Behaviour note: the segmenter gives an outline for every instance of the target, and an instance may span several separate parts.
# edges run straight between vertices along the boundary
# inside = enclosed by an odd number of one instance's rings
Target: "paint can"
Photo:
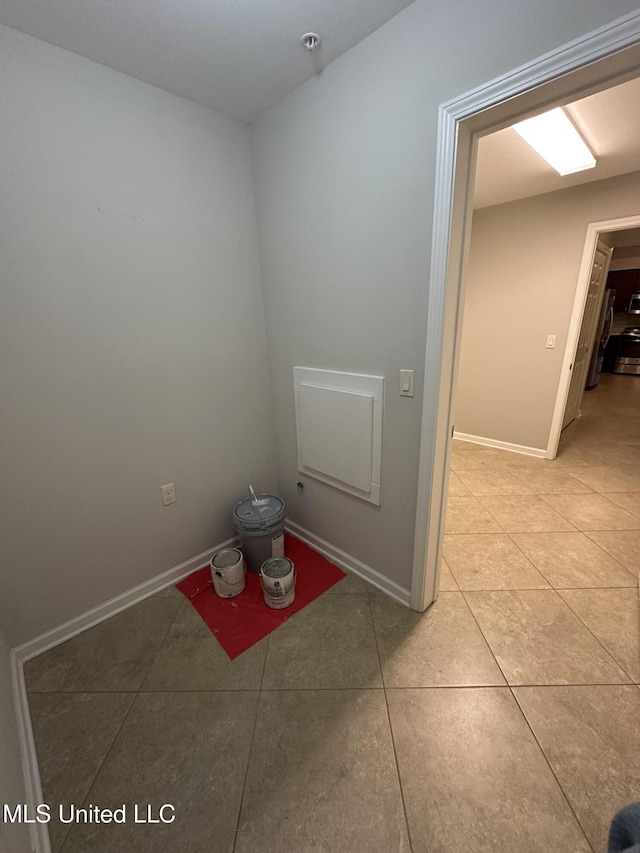
[[[263,563],[271,557],[284,557],[285,504],[281,498],[272,494],[262,494],[256,495],[250,486],[250,496],[237,503],[233,511],[234,526],[240,537],[240,546],[244,555],[247,569],[258,574]]]
[[[283,609],[291,605],[295,599],[296,576],[293,562],[285,557],[269,558],[262,564],[260,572],[260,579],[266,605],[272,609]]]
[[[212,580],[215,592],[220,598],[231,598],[240,594],[245,589],[245,564],[242,552],[238,549],[223,549],[215,554],[210,562]]]

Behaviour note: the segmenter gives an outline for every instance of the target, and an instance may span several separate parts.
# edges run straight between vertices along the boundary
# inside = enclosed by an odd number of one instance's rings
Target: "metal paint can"
[[[245,589],[245,566],[243,554],[239,549],[223,549],[215,554],[210,562],[212,580],[215,592],[220,598],[231,598],[240,594]]]
[[[240,537],[240,544],[245,558],[247,570],[259,574],[261,565],[270,557],[284,557],[285,503],[280,497],[270,494],[256,494],[252,491],[251,495],[236,504],[233,511],[234,526]]]
[[[265,601],[268,607],[275,609],[282,609],[291,605],[295,599],[295,590],[296,576],[293,562],[285,557],[268,558],[262,565],[260,571],[260,579]]]

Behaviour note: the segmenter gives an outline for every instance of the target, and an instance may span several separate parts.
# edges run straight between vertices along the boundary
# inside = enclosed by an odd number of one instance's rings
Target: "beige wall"
[[[265,337],[248,126],[7,28],[0,28],[2,95],[0,103],[0,249],[2,286],[0,296],[0,418],[2,429],[0,620],[14,646],[192,557],[233,535],[230,511],[250,481],[258,489],[275,489]],[[161,506],[160,485],[175,482],[178,502],[167,508]]]
[[[640,171],[615,178],[476,211],[473,219],[471,247],[466,276],[466,291],[460,363],[455,404],[456,432],[542,449],[546,449],[588,223],[640,214]],[[548,334],[557,334],[556,349],[545,349]]]

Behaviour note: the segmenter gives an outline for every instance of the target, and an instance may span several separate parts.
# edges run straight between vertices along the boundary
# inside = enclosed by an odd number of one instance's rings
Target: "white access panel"
[[[294,384],[299,471],[380,506],[380,488],[384,378],[380,377],[307,368],[294,367]]]
[[[332,389],[301,383],[299,387],[300,429],[300,445],[301,467],[306,470],[310,469],[367,493],[371,492],[372,480],[373,396]],[[335,435],[336,428],[340,430],[340,436]]]

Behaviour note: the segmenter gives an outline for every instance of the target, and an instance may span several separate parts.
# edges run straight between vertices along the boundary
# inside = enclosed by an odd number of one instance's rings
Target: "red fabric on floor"
[[[223,599],[217,596],[212,586],[210,564],[205,565],[191,574],[176,586],[190,601],[230,658],[234,659],[270,633],[345,576],[345,572],[299,540],[287,534],[285,538],[285,554],[294,564],[296,575],[296,597],[292,605],[282,610],[272,610],[265,605],[258,574],[247,571],[245,590],[233,599]]]

